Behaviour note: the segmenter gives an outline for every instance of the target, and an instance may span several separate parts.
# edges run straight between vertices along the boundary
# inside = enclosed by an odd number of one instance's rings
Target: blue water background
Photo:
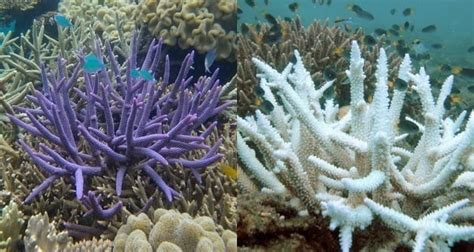
[[[394,23],[402,26],[406,20],[415,26],[414,32],[404,32],[400,39],[394,36],[392,40],[403,39],[409,44],[415,39],[420,39],[429,50],[432,58],[430,62],[431,67],[441,64],[474,68],[474,53],[467,53],[468,48],[474,45],[474,0],[361,0],[357,1],[339,0],[332,0],[331,6],[314,4],[309,0],[269,0],[269,6],[264,6],[264,0],[255,0],[256,8],[249,7],[244,0],[238,0],[239,6],[243,12],[238,20],[239,24],[243,22],[252,23],[265,22],[263,15],[267,12],[277,17],[291,17],[298,14],[305,26],[316,20],[329,20],[331,24],[338,18],[352,18],[353,27],[362,27],[366,34],[370,34],[377,28],[389,29]],[[367,11],[374,15],[375,19],[371,21],[360,18],[354,13],[347,9],[348,4],[357,4]],[[435,24],[438,29],[432,33],[422,33],[421,28]],[[295,14],[289,10],[288,5],[296,1],[299,5],[299,9]],[[401,14],[405,8],[413,8],[414,14],[406,17]],[[445,47],[437,50],[429,46],[434,43],[440,43]],[[391,15],[390,10],[396,8],[396,15]]]

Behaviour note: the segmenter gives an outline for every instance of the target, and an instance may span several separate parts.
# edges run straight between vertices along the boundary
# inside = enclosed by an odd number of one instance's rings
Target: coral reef
[[[379,219],[389,227],[391,242],[367,242],[367,247],[393,251],[400,245],[412,246],[415,252],[426,248],[445,250],[457,241],[474,239],[474,226],[464,226],[473,219],[473,207],[468,205],[473,196],[467,188],[472,187],[472,172],[474,168],[474,111],[470,115],[468,121],[464,122],[467,112],[463,112],[456,118],[443,117],[445,111],[444,104],[453,84],[453,76],[448,77],[441,88],[437,100],[433,97],[428,76],[422,67],[418,73],[412,73],[410,57],[406,55],[399,68],[395,88],[389,92],[389,75],[387,55],[384,50],[380,49],[375,72],[375,89],[372,102],[368,104],[364,98],[364,60],[357,42],[352,41],[350,65],[346,73],[350,82],[350,110],[338,119],[339,106],[331,99],[322,100],[324,91],[333,85],[334,81],[327,82],[317,89],[299,53],[295,51],[296,62],[288,64],[281,73],[256,57],[252,60],[256,66],[264,98],[273,105],[273,110],[265,114],[257,110],[254,117],[238,118],[237,150],[245,171],[262,190],[277,193],[289,193],[301,201],[302,213],[317,214],[322,210],[322,214],[330,219],[330,229],[339,228],[339,240],[342,251],[350,251],[354,231],[367,229]],[[398,124],[408,87],[413,88],[420,97],[422,122],[415,121],[421,133],[417,143],[409,149],[399,147],[408,134],[399,134]]]
[[[33,8],[37,5],[39,1],[37,0],[0,0],[0,12],[2,11],[15,10],[19,10],[23,11],[28,10]]]
[[[2,209],[2,213],[0,217],[0,250],[13,251],[16,246],[16,244],[21,238],[21,232],[22,226],[24,222],[23,217],[23,213],[18,209],[18,205],[14,202],[10,200],[10,203]]]
[[[275,195],[258,192],[254,193],[246,193],[240,194],[238,198],[239,204],[239,220],[237,232],[239,244],[239,251],[338,251],[338,243],[337,234],[328,230],[326,221],[318,216],[299,215],[299,209],[291,204],[291,197],[288,195]]]
[[[146,215],[142,213],[137,216],[133,215],[129,216],[126,224],[121,227],[118,231],[114,241],[114,251],[212,251],[237,251],[237,235],[233,232],[229,230],[224,230],[215,224],[211,218],[205,216],[193,218],[188,213],[180,213],[173,210],[157,209],[153,215],[152,220]]]
[[[151,33],[156,37],[160,37],[164,39],[164,43],[171,46],[178,45],[183,49],[191,47],[195,48],[200,53],[205,53],[215,48],[217,59],[235,60],[234,52],[236,45],[235,41],[236,35],[236,17],[237,5],[236,1],[218,0],[195,0],[185,1],[175,0],[169,1],[145,0],[140,3],[134,15],[137,22],[146,25]]]
[[[283,69],[294,57],[293,53],[295,49],[299,51],[307,65],[312,78],[315,83],[320,83],[328,79],[336,79],[338,84],[334,86],[334,93],[341,106],[346,105],[349,98],[349,85],[345,85],[348,81],[344,71],[349,65],[348,54],[351,40],[363,41],[365,37],[361,29],[349,32],[337,26],[330,26],[327,22],[317,21],[306,27],[301,26],[300,19],[296,18],[292,21],[278,20],[278,27],[282,36],[277,40],[266,41],[275,28],[265,24],[260,26],[259,30],[250,29],[248,33],[239,33],[238,40],[237,58],[239,63],[237,67],[237,87],[239,91],[238,97],[239,101],[238,113],[242,116],[255,110],[260,104],[255,90],[257,86],[256,69],[251,61],[252,57],[258,57],[279,71]],[[361,49],[363,56],[370,61],[375,61],[378,50],[384,44],[382,39],[372,46],[362,44]],[[367,78],[365,82],[365,90],[373,90],[373,84],[375,68],[367,62],[365,66]],[[394,77],[396,72],[394,67],[402,60],[395,54],[389,54],[390,67],[390,80]]]
[[[73,20],[77,24],[83,25],[86,27],[92,27],[96,33],[102,35],[102,38],[114,42],[128,38],[131,38],[133,32],[136,28],[135,20],[132,18],[134,10],[137,8],[135,1],[125,0],[108,0],[104,1],[90,0],[85,1],[79,0],[66,0],[60,2],[59,11]],[[121,41],[121,43],[126,43],[126,41]]]
[[[136,55],[138,39],[135,35],[132,44],[132,53],[125,65],[120,66],[116,59],[111,45],[107,44],[107,68],[96,73],[85,72],[86,57],[80,55],[81,63],[77,63],[68,69],[66,61],[60,58],[57,60],[58,72],[48,72],[42,63],[42,92],[38,91],[28,99],[38,108],[17,108],[19,118],[10,115],[11,120],[33,136],[40,137],[46,141],[37,145],[23,137],[19,142],[32,160],[43,173],[39,178],[41,183],[30,192],[25,202],[30,202],[58,180],[62,188],[60,194],[74,190],[77,199],[82,200],[87,212],[85,216],[93,214],[99,219],[107,219],[120,211],[121,203],[119,198],[114,199],[114,194],[122,198],[122,187],[130,187],[135,183],[128,183],[130,176],[137,174],[147,175],[149,179],[162,193],[154,198],[164,195],[168,202],[181,194],[169,186],[159,173],[163,174],[172,167],[180,167],[191,172],[192,176],[201,183],[201,170],[219,159],[221,155],[217,153],[221,140],[215,139],[211,146],[204,143],[216,126],[218,122],[207,122],[233,103],[226,101],[221,103],[219,97],[221,89],[216,72],[209,78],[201,78],[190,87],[191,78],[186,77],[194,59],[192,53],[186,57],[176,81],[171,85],[167,74],[169,70],[169,59],[165,56],[165,75],[158,83],[153,79],[146,80],[144,75],[136,76],[134,72],[138,65],[141,72],[145,71],[153,73],[159,65],[161,42],[153,41],[143,63],[138,64]],[[114,192],[100,191],[98,198],[91,190],[102,189],[94,186],[94,177],[114,177],[108,181],[114,184]],[[99,41],[96,41],[95,54],[104,62]],[[102,209],[98,202],[107,202],[111,209]],[[75,232],[83,233],[82,228],[73,228]],[[69,183],[73,183],[73,189],[70,188]],[[112,207],[112,201],[118,202]],[[63,181],[71,181],[64,185]],[[115,76],[111,79],[108,74]]]

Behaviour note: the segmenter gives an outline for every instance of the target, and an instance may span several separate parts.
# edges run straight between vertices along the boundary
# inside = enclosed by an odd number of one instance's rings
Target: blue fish
[[[138,78],[140,77],[140,73],[137,69],[133,69],[132,71],[131,69],[131,77],[134,78]]]
[[[140,72],[141,77],[145,80],[150,81],[154,80],[154,77],[152,73],[146,70],[142,69]]]
[[[86,73],[94,73],[99,71],[103,69],[104,68],[104,64],[97,56],[93,54],[90,54],[86,56],[85,55],[83,69]]]
[[[205,71],[207,72],[211,72],[210,69],[210,68],[214,62],[216,58],[216,50],[215,48],[210,51],[208,51],[205,57],[205,61],[204,63],[205,67]]]
[[[134,69],[132,70],[131,71],[131,77],[134,78],[141,78],[147,81],[150,81],[155,80],[153,74],[150,72],[146,70],[142,69],[143,70]]]
[[[59,26],[67,28],[68,27],[72,26],[72,24],[70,20],[64,16],[59,14],[58,14],[54,16],[54,18],[56,22]]]

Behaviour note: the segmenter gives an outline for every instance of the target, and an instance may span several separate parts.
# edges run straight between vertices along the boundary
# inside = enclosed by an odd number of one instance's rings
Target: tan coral
[[[17,10],[25,11],[33,8],[37,5],[39,1],[37,0],[0,0],[0,11]]]
[[[74,243],[69,244],[64,250],[64,252],[112,252],[112,248],[113,244],[112,241],[108,240],[101,239],[97,240],[98,239],[94,238],[91,240],[84,240]]]
[[[102,1],[89,0],[85,1],[79,0],[65,0],[60,3],[59,10],[74,21],[82,23],[93,28],[97,32],[102,34],[103,38],[114,41],[124,38],[130,38],[132,33],[135,28],[135,23],[132,18],[134,10],[136,6],[133,1],[123,0],[110,0]],[[123,30],[123,34],[119,33]]]
[[[11,201],[9,204],[2,209],[2,213],[0,217],[0,250],[6,249],[8,251],[15,247],[15,243],[22,237],[20,233],[24,222],[23,217],[23,212],[19,211],[18,206],[15,202]]]
[[[140,247],[143,251],[187,251],[237,251],[237,235],[233,232],[229,230],[223,230],[221,226],[216,225],[210,217],[198,217],[193,219],[188,213],[180,213],[173,210],[157,209],[153,214],[154,224],[153,228],[148,232],[138,229],[131,228],[134,226],[139,227],[152,221],[143,215],[139,217],[130,216],[126,224],[119,228],[114,243],[114,251],[131,251],[130,248],[136,248]],[[137,223],[142,223],[142,225],[137,225]]]
[[[197,49],[201,54],[216,48],[217,59],[226,59],[231,61],[235,60],[234,57],[236,31],[236,1],[218,0],[196,0],[186,1],[174,0],[166,1],[149,0],[141,2],[135,12],[135,18],[139,22],[146,25],[151,33],[157,37],[162,37],[165,43],[172,46],[177,45],[184,49],[191,47]]]
[[[57,232],[54,224],[49,223],[49,218],[47,213],[43,214],[32,216],[28,222],[28,226],[25,232],[24,242],[25,246],[25,251],[58,251],[64,249],[70,241],[70,239],[67,232]]]

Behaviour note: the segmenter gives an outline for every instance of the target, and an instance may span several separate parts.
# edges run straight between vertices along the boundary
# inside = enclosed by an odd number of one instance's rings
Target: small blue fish
[[[85,55],[83,69],[86,73],[94,73],[99,71],[103,69],[104,68],[104,64],[97,56],[93,54],[90,54],[86,56]]]
[[[130,74],[132,78],[141,78],[147,81],[151,81],[154,80],[154,77],[152,73],[146,70],[142,69],[143,70],[134,69],[132,71],[131,69],[131,74]]]
[[[58,14],[54,16],[54,18],[56,22],[59,26],[67,28],[68,27],[72,26],[72,24],[70,20],[64,16],[59,14]]]
[[[154,80],[154,77],[152,73],[146,70],[142,69],[140,72],[141,77],[145,80],[150,81]]]
[[[133,69],[132,71],[131,69],[131,77],[134,78],[138,78],[140,77],[140,73],[137,69]]]
[[[216,58],[216,50],[215,48],[210,51],[208,51],[205,57],[205,61],[204,63],[205,67],[205,71],[211,73],[210,68],[214,62]]]

